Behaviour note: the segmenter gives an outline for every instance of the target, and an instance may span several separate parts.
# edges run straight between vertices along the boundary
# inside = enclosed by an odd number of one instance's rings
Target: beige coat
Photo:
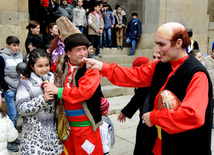
[[[98,23],[96,15],[94,13],[94,11],[90,13],[88,17],[88,34],[91,35],[97,35],[101,36],[101,34],[97,33],[96,32],[96,31],[98,27],[97,23],[98,25]],[[104,28],[104,23],[101,13],[100,16],[100,20],[101,18],[99,28],[102,29]]]
[[[202,63],[207,70],[210,76],[211,80],[213,84],[213,90],[214,88],[214,60],[210,55],[206,57],[205,57],[202,62]],[[213,97],[214,99],[214,95],[213,93]]]

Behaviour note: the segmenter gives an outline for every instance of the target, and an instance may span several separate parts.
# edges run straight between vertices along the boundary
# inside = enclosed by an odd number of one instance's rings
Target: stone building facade
[[[117,0],[122,2],[125,11],[128,15],[128,20],[130,19],[130,15],[132,11],[138,11],[140,20],[142,21],[142,33],[140,41],[138,43],[137,48],[142,50],[142,55],[151,57],[151,50],[155,45],[154,41],[156,29],[162,24],[167,22],[174,21],[178,22],[182,24],[188,28],[192,28],[194,33],[193,38],[198,41],[200,47],[201,53],[210,53],[211,49],[211,44],[214,39],[214,0],[188,0],[190,1],[182,0]],[[24,55],[25,53],[25,49],[24,44],[27,34],[26,26],[29,20],[29,0],[10,0],[8,3],[8,0],[1,0],[0,11],[0,48],[5,47],[5,40],[7,36],[11,35],[15,35],[20,39],[21,43],[20,49]],[[114,10],[116,1],[112,0],[108,0],[108,1]]]

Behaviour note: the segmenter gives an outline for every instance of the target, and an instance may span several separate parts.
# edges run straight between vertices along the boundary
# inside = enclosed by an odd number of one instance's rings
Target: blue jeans
[[[7,110],[9,118],[10,118],[14,125],[14,127],[18,127],[17,126],[18,113],[16,109],[16,104],[14,100],[15,94],[16,92],[13,90],[11,90],[7,92],[4,92],[4,95],[5,101],[7,105]]]
[[[104,39],[104,46],[111,45],[112,44],[111,33],[111,28],[107,29],[104,29],[103,33]]]
[[[84,29],[84,27],[82,26],[76,26],[81,32],[83,35]]]
[[[100,39],[100,46],[103,46],[102,41],[103,34],[101,34]]]
[[[130,44],[131,42],[132,46],[131,49],[130,54],[133,55],[135,50],[137,40],[133,40],[129,38],[127,38],[126,43]]]

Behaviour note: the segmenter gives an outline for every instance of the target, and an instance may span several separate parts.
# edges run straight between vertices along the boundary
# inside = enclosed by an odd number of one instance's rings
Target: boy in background
[[[122,11],[122,7],[120,5],[116,5],[115,9],[116,9],[115,13],[114,14],[115,22],[115,26],[116,38],[117,46],[118,50],[119,48],[123,49],[123,30],[124,30],[127,19],[127,17],[125,13],[123,12]]]
[[[139,19],[138,17],[138,13],[135,11],[133,11],[131,16],[132,16],[131,20],[129,21],[126,33],[126,37],[127,39],[126,41],[127,43],[132,45],[131,50],[129,54],[129,56],[132,56],[134,53],[137,40],[139,40],[141,35],[142,28],[142,24]]]
[[[96,48],[95,55],[101,57],[103,56],[100,54],[100,36],[101,36],[103,32],[104,24],[102,16],[99,11],[100,11],[100,4],[99,2],[95,2],[94,9],[95,10],[91,12],[88,17],[88,28],[89,40],[93,46]]]
[[[109,4],[105,3],[103,5],[105,14],[104,25],[104,29],[103,33],[104,39],[104,46],[107,47],[111,48],[112,41],[111,36],[112,31],[111,30],[114,26],[115,20],[114,22],[114,17],[112,11],[109,10]]]
[[[16,71],[16,65],[21,62],[23,62],[23,58],[22,54],[19,51],[19,46],[20,42],[18,38],[14,36],[8,36],[6,40],[6,47],[0,50],[0,86],[3,90],[3,94],[7,105],[7,109],[8,115],[11,120],[12,121],[15,128],[17,127],[17,125],[18,113],[16,109],[16,105],[14,99],[16,91],[20,78],[19,74]],[[16,152],[19,150],[17,146],[20,142],[17,138],[14,142],[8,143],[8,149],[12,151]]]
[[[95,55],[94,57],[94,51],[93,46],[90,42],[90,44],[88,48],[88,56],[86,57],[96,59]]]

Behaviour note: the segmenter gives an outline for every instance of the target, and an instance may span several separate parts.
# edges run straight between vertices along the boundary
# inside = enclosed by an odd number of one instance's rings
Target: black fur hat
[[[65,52],[69,51],[74,47],[82,45],[86,45],[84,46],[88,47],[90,43],[86,36],[83,34],[79,33],[75,33],[69,36],[64,40],[65,48]]]

